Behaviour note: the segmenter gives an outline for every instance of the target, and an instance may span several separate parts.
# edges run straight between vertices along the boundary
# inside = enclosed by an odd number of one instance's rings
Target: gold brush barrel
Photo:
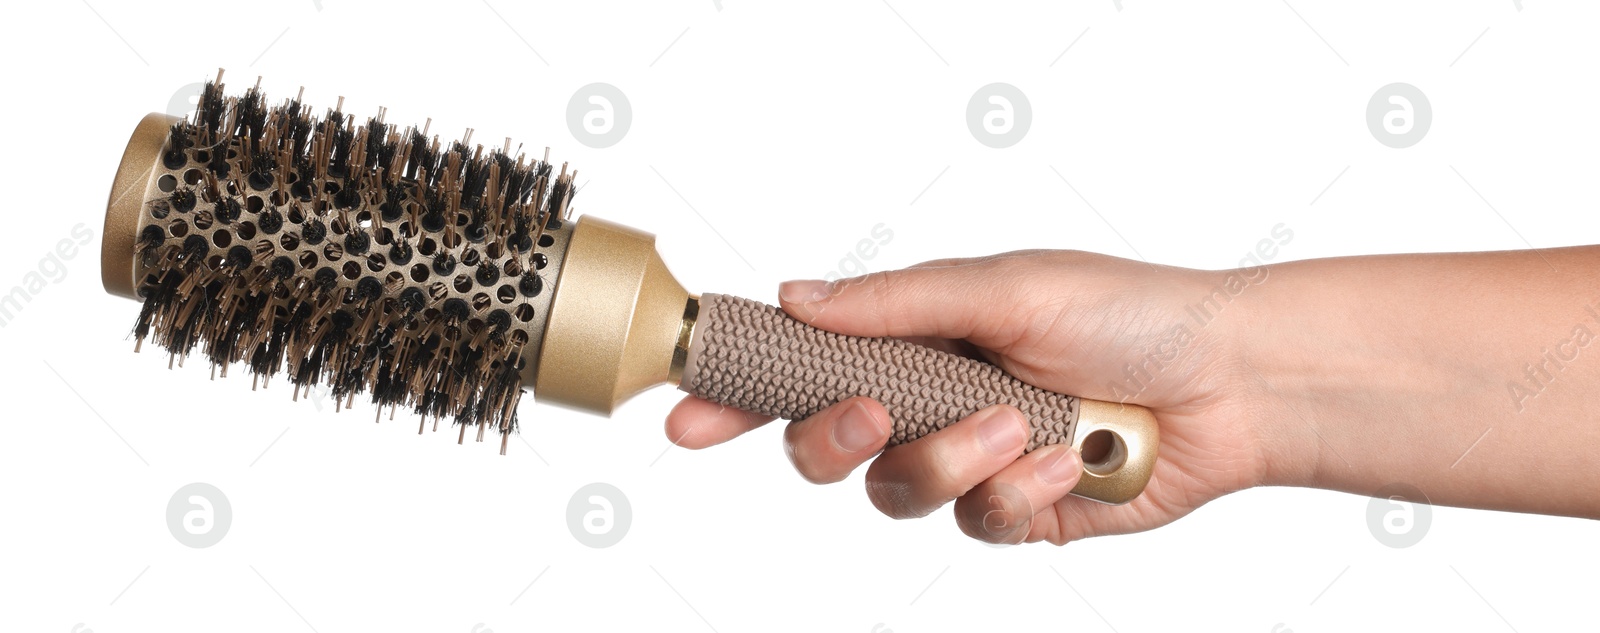
[[[570,221],[570,176],[539,160],[517,170],[540,188],[524,203],[492,195],[498,180],[507,177],[511,158],[495,153],[481,165],[491,170],[488,198],[507,210],[484,228],[444,182],[422,186],[397,174],[411,151],[429,152],[414,128],[402,134],[378,120],[362,128],[335,112],[323,123],[299,110],[272,109],[250,132],[247,118],[234,133],[239,98],[227,101],[227,127],[152,113],[137,125],[120,163],[108,202],[101,261],[108,293],[147,301],[137,328],[178,358],[198,350],[223,372],[243,362],[260,379],[285,370],[294,390],[332,382],[337,398],[370,390],[377,407],[413,407],[423,419],[455,416],[462,441],[475,423],[478,441],[486,430],[515,431],[516,391],[531,390],[542,400],[603,415],[642,390],[669,383],[707,399],[787,419],[806,416],[854,394],[882,400],[897,424],[891,444],[917,439],[992,403],[1014,403],[1035,423],[1030,447],[1069,442],[1085,453],[1085,475],[1072,493],[1112,504],[1136,498],[1152,475],[1159,433],[1147,408],[1080,399],[1033,388],[989,365],[889,339],[857,339],[814,330],[772,308],[720,295],[691,296],[666,268],[649,233],[590,216]],[[330,170],[326,154],[292,155],[283,134],[305,134],[302,152],[325,152],[339,133],[384,150],[393,171]],[[427,166],[471,175],[461,163],[481,160],[461,143],[442,153],[435,137]],[[422,206],[461,205],[459,221],[429,228]],[[210,86],[212,118],[222,102]]]

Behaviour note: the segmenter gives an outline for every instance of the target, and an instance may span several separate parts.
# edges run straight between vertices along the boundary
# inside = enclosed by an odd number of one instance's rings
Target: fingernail
[[[779,291],[780,297],[785,303],[798,304],[812,303],[829,298],[829,283],[819,280],[797,280],[784,282],[780,286]]]
[[[848,406],[833,426],[832,437],[836,445],[843,450],[850,453],[860,452],[876,445],[881,440],[881,431],[865,405],[860,402],[855,402]]]
[[[1077,456],[1077,452],[1069,446],[1057,450],[1054,456],[1046,458],[1038,463],[1036,473],[1040,480],[1048,484],[1057,484],[1068,480],[1082,468],[1081,461]]]
[[[999,407],[994,407],[980,413],[986,417],[980,422],[979,431],[980,440],[985,450],[992,454],[1006,454],[1013,451],[1023,443],[1026,433],[1025,429],[1016,416]]]

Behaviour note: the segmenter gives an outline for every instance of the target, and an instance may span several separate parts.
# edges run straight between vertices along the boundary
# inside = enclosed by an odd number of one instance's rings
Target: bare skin
[[[958,526],[971,537],[992,542],[1067,542],[1093,536],[1141,531],[1164,525],[1229,492],[1265,485],[1316,487],[1367,495],[1395,482],[1417,487],[1434,504],[1600,518],[1600,255],[1600,246],[1536,251],[1359,257],[1302,261],[1234,271],[1197,271],[1070,251],[1028,251],[975,259],[943,260],[839,282],[791,281],[780,287],[780,305],[792,315],[822,329],[858,336],[894,336],[989,360],[1024,381],[1054,391],[1151,407],[1161,424],[1160,456],[1153,478],[1141,497],[1124,506],[1110,506],[1067,495],[1079,476],[1082,458],[1066,447],[1048,447],[1023,456],[1025,418],[1011,406],[993,406],[919,441],[883,450],[891,422],[881,404],[854,397],[786,428],[785,450],[802,476],[815,483],[836,483],[867,461],[866,490],[874,505],[893,518],[922,517],[953,500]],[[728,441],[771,420],[688,397],[666,419],[667,436],[696,450]]]

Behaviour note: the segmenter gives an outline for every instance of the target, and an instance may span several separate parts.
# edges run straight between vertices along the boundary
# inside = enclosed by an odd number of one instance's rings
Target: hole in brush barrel
[[[1080,450],[1086,470],[1099,476],[1108,476],[1114,473],[1125,463],[1127,456],[1127,448],[1121,436],[1109,430],[1097,429],[1086,435],[1080,445]]]

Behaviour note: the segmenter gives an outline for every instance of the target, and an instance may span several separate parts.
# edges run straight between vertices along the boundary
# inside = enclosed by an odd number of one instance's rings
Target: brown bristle
[[[376,407],[409,407],[423,418],[452,417],[464,438],[467,425],[476,425],[479,442],[490,427],[505,435],[515,431],[522,370],[539,337],[534,303],[546,281],[535,276],[549,242],[540,238],[563,225],[573,188],[564,164],[557,176],[548,160],[508,154],[511,144],[488,150],[470,144],[472,129],[461,140],[443,145],[423,127],[399,129],[384,122],[384,111],[360,125],[342,112],[342,101],[319,118],[297,97],[272,106],[258,87],[234,97],[226,97],[219,78],[206,84],[193,119],[174,125],[157,168],[159,189],[147,203],[137,249],[143,307],[135,324],[136,350],[147,336],[180,364],[197,346],[215,368],[246,362],[254,384],[284,370],[295,398],[325,384],[337,405],[348,407],[358,393],[369,393]]]

